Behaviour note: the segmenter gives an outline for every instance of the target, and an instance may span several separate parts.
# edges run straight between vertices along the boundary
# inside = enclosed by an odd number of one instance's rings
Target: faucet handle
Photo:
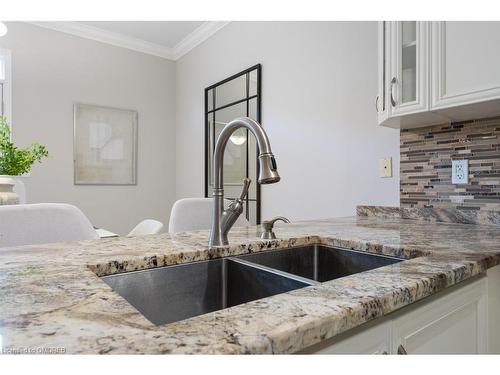
[[[249,187],[251,183],[251,179],[247,178],[246,177],[243,181],[243,188],[239,198],[239,200],[243,201],[245,197],[248,193]]]
[[[231,202],[227,209],[223,211],[222,216],[221,222],[221,226],[222,230],[227,232],[234,224],[243,211],[244,205],[243,201],[248,192],[251,181],[248,177],[243,180],[243,189],[239,198],[237,198]]]

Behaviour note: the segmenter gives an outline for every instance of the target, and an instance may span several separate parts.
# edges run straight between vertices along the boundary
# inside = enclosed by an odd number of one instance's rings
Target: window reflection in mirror
[[[250,117],[260,123],[261,103],[260,93],[261,77],[261,68],[259,64],[228,78],[205,89],[205,197],[211,197],[213,186],[213,154],[218,136],[226,124],[239,117]],[[251,224],[260,224],[260,188],[257,182],[258,170],[257,158],[258,154],[256,139],[245,129],[239,129],[231,137],[225,150],[224,159],[224,185],[225,199],[234,199],[239,196],[243,185],[241,181],[248,176],[252,181],[245,203],[245,209],[243,214]]]

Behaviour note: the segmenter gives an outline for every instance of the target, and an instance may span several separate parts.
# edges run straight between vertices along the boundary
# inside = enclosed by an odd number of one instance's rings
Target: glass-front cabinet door
[[[387,87],[387,91],[389,110],[388,116],[406,114],[425,111],[429,110],[427,93],[428,71],[426,61],[428,56],[429,46],[428,38],[429,34],[428,30],[429,26],[428,22],[406,21],[394,21],[390,23],[390,75],[386,78],[385,83]]]
[[[377,112],[379,125],[388,119],[388,108],[389,100],[388,102],[387,78],[390,73],[389,68],[389,61],[388,57],[389,47],[389,30],[390,22],[380,21],[378,23],[378,91],[375,100],[375,108]]]

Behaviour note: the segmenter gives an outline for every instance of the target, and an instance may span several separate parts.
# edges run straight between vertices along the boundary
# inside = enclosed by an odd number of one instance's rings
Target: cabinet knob
[[[379,95],[377,95],[375,101],[375,108],[377,113],[379,113],[379,105],[378,107],[379,99]]]
[[[397,354],[400,355],[406,355],[408,354],[403,345],[401,344],[400,344],[397,349]]]
[[[390,97],[392,106],[395,107],[397,104],[396,99],[395,101],[394,96],[393,89],[394,87],[397,83],[397,78],[395,77],[393,77],[390,83]]]

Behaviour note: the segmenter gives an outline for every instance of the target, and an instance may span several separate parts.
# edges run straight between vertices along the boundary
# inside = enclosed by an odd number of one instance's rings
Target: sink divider
[[[317,282],[319,277],[318,272],[318,266],[319,259],[318,246],[315,246],[314,249],[313,262],[314,266],[313,271],[313,279]]]
[[[304,283],[311,285],[309,286],[320,284],[318,281],[296,275],[283,271],[265,266],[245,260],[236,258],[227,258],[227,260],[257,269],[277,275],[290,279]],[[317,250],[314,251],[317,253]]]

